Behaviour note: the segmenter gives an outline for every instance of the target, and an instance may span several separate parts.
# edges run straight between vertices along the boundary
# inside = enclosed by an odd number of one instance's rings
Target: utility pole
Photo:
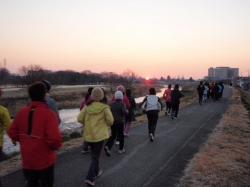
[[[4,57],[4,67],[6,70],[6,62],[7,64],[6,60],[7,61]]]

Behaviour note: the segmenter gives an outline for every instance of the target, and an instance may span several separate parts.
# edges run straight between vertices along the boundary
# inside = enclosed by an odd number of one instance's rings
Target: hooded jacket
[[[85,141],[90,142],[98,142],[109,138],[109,126],[113,125],[114,119],[109,106],[108,105],[98,101],[95,101],[90,104],[85,106],[80,112],[77,117],[78,122],[84,125],[84,130],[83,137]]]
[[[4,130],[7,131],[11,123],[11,119],[8,111],[5,107],[1,106],[0,107],[0,147],[4,146],[3,145],[3,136]]]
[[[52,165],[56,160],[56,155],[55,150],[58,150],[62,145],[62,139],[60,131],[58,127],[58,120],[56,113],[51,110],[48,105],[42,102],[32,101],[30,105],[20,110],[15,117],[12,123],[7,132],[10,138],[20,143],[20,147],[22,158],[22,164],[24,169],[28,169],[41,170],[46,168]],[[32,109],[34,107],[33,114],[31,114]]]

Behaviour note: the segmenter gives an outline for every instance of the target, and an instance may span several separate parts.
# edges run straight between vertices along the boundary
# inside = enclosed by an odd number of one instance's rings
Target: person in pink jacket
[[[167,89],[164,91],[163,98],[165,99],[166,103],[166,108],[165,115],[171,115],[171,84],[169,84]]]
[[[39,182],[43,187],[47,186],[52,187],[54,180],[54,164],[56,160],[56,152],[62,145],[62,138],[58,124],[58,118],[55,112],[50,109],[46,102],[46,94],[47,92],[45,84],[41,82],[37,82],[28,87],[28,91],[31,101],[30,105],[23,108],[18,112],[9,128],[7,132],[10,138],[20,143],[20,150],[22,157],[22,166],[24,174],[26,181],[26,186],[39,186]]]

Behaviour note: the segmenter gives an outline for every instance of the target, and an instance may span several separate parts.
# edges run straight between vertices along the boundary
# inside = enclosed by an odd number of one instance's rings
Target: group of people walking
[[[179,89],[179,85],[177,84],[175,84],[174,88],[172,91],[171,84],[169,84],[167,89],[165,90],[163,94],[163,98],[165,99],[166,103],[166,108],[165,115],[170,115],[171,117],[171,119],[177,119],[179,111],[180,99],[181,98],[184,96]]]
[[[206,102],[210,97],[215,101],[219,101],[221,98],[223,94],[224,86],[222,82],[216,83],[215,84],[213,83],[209,84],[208,82],[203,83],[203,81],[200,81],[200,83],[197,87],[197,89],[199,97],[199,104],[202,105],[202,102]]]
[[[3,130],[6,130],[13,143],[20,142],[20,149],[22,156],[22,163],[23,171],[26,182],[26,186],[31,187],[39,185],[49,187],[53,186],[54,180],[54,164],[56,160],[56,152],[62,145],[62,137],[59,127],[60,119],[55,102],[49,95],[52,86],[48,80],[41,80],[29,86],[28,90],[29,98],[27,105],[19,111],[12,122],[7,109],[0,106],[1,119],[0,132],[0,156],[1,156],[3,141]],[[119,142],[119,146],[118,153],[121,154],[125,152],[124,141],[124,137],[129,135],[130,128],[132,123],[135,119],[134,110],[136,107],[135,99],[132,97],[130,89],[126,89],[119,84],[113,97],[109,102],[106,96],[107,92],[104,88],[96,87],[90,87],[83,101],[80,105],[80,111],[77,117],[77,121],[84,125],[83,136],[83,147],[82,152],[83,154],[91,152],[91,161],[85,181],[89,185],[94,186],[94,180],[103,173],[99,165],[100,157],[103,150],[107,156],[111,156],[111,150],[115,141]],[[147,116],[148,122],[148,137],[152,143],[154,140],[159,111],[163,110],[163,105],[154,88],[149,88],[149,95],[145,97],[141,105]],[[166,101],[166,114],[171,115],[172,119],[177,119],[180,101],[180,98],[183,96],[179,90],[179,86],[177,83],[171,91],[171,85],[169,85],[163,96]],[[3,92],[0,89],[0,98]]]

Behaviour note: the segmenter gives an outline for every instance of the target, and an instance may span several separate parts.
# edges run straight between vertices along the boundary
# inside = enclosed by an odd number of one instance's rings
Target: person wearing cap
[[[129,114],[128,113],[128,109],[127,111],[125,104],[122,101],[123,97],[123,93],[120,91],[116,91],[115,94],[115,101],[114,101],[110,103],[111,111],[113,115],[114,119],[114,123],[111,127],[111,135],[105,145],[104,149],[106,153],[107,156],[111,156],[111,155],[110,151],[112,147],[117,135],[118,135],[119,139],[120,140],[118,153],[121,154],[125,152],[124,145],[124,133],[125,115]]]
[[[53,186],[54,180],[54,164],[56,160],[56,152],[62,145],[62,138],[60,130],[58,127],[58,123],[56,114],[54,113],[44,101],[46,97],[47,90],[45,84],[42,82],[37,82],[29,86],[28,91],[29,96],[31,99],[30,105],[23,108],[17,113],[7,132],[10,138],[20,143],[20,149],[22,161],[22,165],[23,171],[26,181],[26,186],[39,186],[41,182],[43,186]]]
[[[121,91],[123,94],[123,99],[122,100],[125,104],[127,109],[131,108],[130,107],[130,103],[127,97],[125,96],[127,95],[124,95],[125,90],[124,86],[120,85],[117,87],[117,91]],[[115,100],[115,96],[113,96],[111,100],[111,102]]]
[[[2,162],[2,154],[3,138],[4,130],[7,131],[11,123],[11,120],[8,110],[4,107],[0,105],[0,162]],[[2,91],[0,88],[0,101],[2,97]]]
[[[180,91],[179,89],[179,85],[177,84],[175,84],[174,88],[171,92],[171,102],[172,110],[171,119],[177,119],[178,112],[179,110],[180,98],[184,96]]]
[[[125,91],[125,90],[124,86],[120,85],[118,86],[117,87],[117,91],[121,91],[123,93],[123,97],[122,102],[124,102],[126,106],[126,107],[129,111],[130,107],[130,103],[129,100],[124,93]],[[116,141],[116,145],[119,145],[119,136],[117,135]],[[115,96],[113,96],[110,102],[114,101],[115,100]]]
[[[99,166],[99,162],[102,151],[105,141],[105,140],[109,138],[109,127],[114,123],[114,119],[109,106],[101,101],[104,96],[103,89],[97,87],[92,90],[91,96],[93,101],[87,104],[80,112],[77,117],[77,121],[82,124],[83,124],[84,128],[83,136],[84,140],[88,142],[92,152],[91,157],[91,163],[85,181],[88,185],[94,186],[94,182],[95,178],[101,175],[102,171]]]
[[[89,87],[86,95],[85,96],[85,97],[80,106],[80,112],[84,107],[85,105],[93,101],[92,97],[91,96],[92,90],[94,89],[93,87]],[[83,141],[83,145],[82,152],[80,153],[84,154],[89,153],[91,151],[90,148],[90,147],[87,141]]]
[[[51,83],[47,80],[42,79],[42,80],[39,81],[43,83],[44,83],[46,87],[47,92],[46,95],[45,101],[47,105],[48,105],[50,109],[56,113],[58,120],[58,124],[62,123],[61,122],[61,121],[58,110],[55,100],[53,99],[49,96],[50,94],[51,87]],[[29,98],[27,105],[31,104],[30,103],[30,100]]]

